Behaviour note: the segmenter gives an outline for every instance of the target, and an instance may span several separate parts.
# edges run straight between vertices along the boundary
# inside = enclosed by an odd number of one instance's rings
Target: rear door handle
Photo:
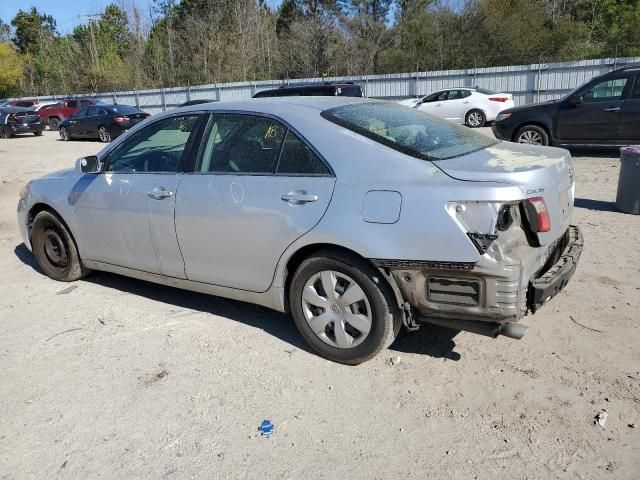
[[[173,196],[174,192],[167,190],[166,190],[162,187],[155,187],[154,189],[148,192],[147,193],[148,196],[152,198],[160,200],[161,199],[167,198]]]
[[[617,112],[621,110],[621,107],[611,107],[609,108],[605,108],[604,111],[607,112]]]
[[[307,194],[307,192],[303,190],[297,191],[292,191],[287,194],[282,195],[281,198],[282,200],[287,202],[292,205],[302,205],[308,203],[317,201],[319,198],[318,196],[314,195]]]

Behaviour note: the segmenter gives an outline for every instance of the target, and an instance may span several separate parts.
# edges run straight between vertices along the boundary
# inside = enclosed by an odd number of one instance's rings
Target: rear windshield
[[[487,95],[493,95],[497,93],[497,92],[487,89],[479,87],[476,87],[475,90],[479,93]]]
[[[470,129],[436,117],[419,110],[392,103],[377,102],[354,104],[337,107],[323,111],[321,115],[326,119],[341,126],[405,154],[421,159],[432,160],[441,160],[460,156],[495,145],[498,141]]]
[[[127,114],[141,113],[141,110],[135,107],[124,105],[108,105],[108,110],[112,112],[126,115]],[[104,109],[105,105],[101,105]]]

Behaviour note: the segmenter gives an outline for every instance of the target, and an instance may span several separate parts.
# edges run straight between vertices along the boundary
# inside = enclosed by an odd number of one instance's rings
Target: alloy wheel
[[[543,139],[541,134],[533,130],[524,130],[518,138],[518,143],[524,144],[539,145],[543,145]]]
[[[99,138],[101,142],[106,143],[110,142],[111,138],[110,134],[107,129],[103,126],[99,128]]]
[[[308,325],[318,338],[329,345],[337,348],[346,349],[355,347],[363,342],[371,330],[373,318],[371,307],[368,299],[364,291],[353,278],[343,273],[330,270],[325,270],[312,275],[305,284],[302,296],[302,309]]]
[[[64,141],[68,141],[70,138],[68,131],[66,128],[67,127],[60,127],[59,132],[59,134],[62,140]]]
[[[481,125],[483,122],[483,118],[482,113],[478,112],[471,112],[468,116],[467,123],[468,121],[469,126],[473,127],[477,127]]]

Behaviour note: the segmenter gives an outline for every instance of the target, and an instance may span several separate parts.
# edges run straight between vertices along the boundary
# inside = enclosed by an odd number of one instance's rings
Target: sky
[[[74,27],[81,23],[85,23],[88,15],[102,12],[107,5],[111,3],[122,4],[136,4],[144,14],[149,15],[151,12],[152,0],[0,0],[0,18],[7,23],[11,21],[19,10],[28,10],[35,6],[39,12],[51,15],[55,18],[59,33],[64,34],[71,33]],[[281,0],[268,0],[267,3],[273,7],[277,7]]]

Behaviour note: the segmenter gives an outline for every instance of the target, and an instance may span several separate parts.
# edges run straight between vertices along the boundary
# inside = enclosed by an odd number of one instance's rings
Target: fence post
[[[116,92],[112,92],[113,101],[114,105],[117,104],[117,96]]]
[[[222,89],[220,85],[218,85],[217,88],[217,100],[220,101],[221,101],[221,97]]]
[[[190,88],[190,86],[188,86],[186,92],[186,100],[187,102],[191,101]]]
[[[162,111],[166,111],[166,100],[165,91],[164,87],[162,87],[161,92],[161,97]]]
[[[136,107],[139,108],[140,108],[139,95],[137,91],[138,90],[134,90],[135,95]]]
[[[540,102],[540,91],[541,71],[542,55],[540,55],[538,61],[539,59],[537,75],[536,84],[537,89],[536,102]]]

